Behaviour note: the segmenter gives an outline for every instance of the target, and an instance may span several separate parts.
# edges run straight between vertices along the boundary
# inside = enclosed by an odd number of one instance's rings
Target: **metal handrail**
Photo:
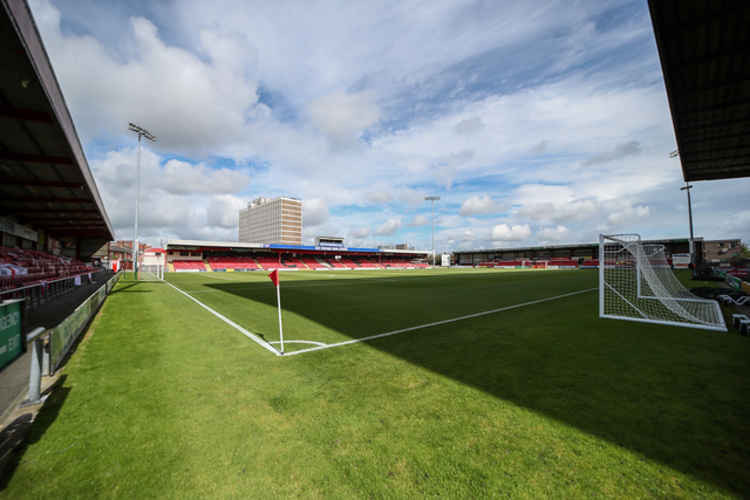
[[[42,280],[46,285],[74,278],[80,276],[106,271],[106,269],[100,269],[93,271],[88,271],[83,273],[71,275],[51,280]],[[5,290],[0,290],[0,295],[6,295],[4,294],[15,293],[27,289],[43,286],[42,283],[36,283],[24,286],[16,288]]]

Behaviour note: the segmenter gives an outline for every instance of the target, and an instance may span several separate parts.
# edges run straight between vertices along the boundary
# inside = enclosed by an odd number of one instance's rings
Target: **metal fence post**
[[[31,362],[30,366],[29,389],[28,398],[21,404],[24,406],[38,404],[45,400],[41,396],[41,384],[43,365],[43,347],[45,327],[38,327],[27,336],[27,341],[32,343]]]

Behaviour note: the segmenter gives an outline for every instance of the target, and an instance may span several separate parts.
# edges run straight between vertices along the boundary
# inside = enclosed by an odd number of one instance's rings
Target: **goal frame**
[[[621,240],[622,237],[635,237],[639,252],[643,251],[640,235],[634,233],[610,234],[600,234],[599,239],[599,318],[612,319],[699,329],[726,332],[727,330],[720,304],[716,301],[710,299],[671,297],[661,297],[654,295],[643,295],[641,286],[642,276],[640,258],[635,258],[636,270],[636,298],[644,300],[653,300],[660,301],[664,300],[701,303],[715,307],[717,316],[721,320],[721,325],[713,325],[690,322],[682,322],[650,318],[636,305],[631,302],[605,281],[605,240],[625,241]],[[606,287],[641,315],[642,318],[605,313],[605,288]]]
[[[144,265],[142,264],[138,266],[137,276],[135,277],[136,281],[149,281],[153,282],[158,281],[164,281],[165,266],[162,264],[154,264]],[[145,278],[145,274],[150,274],[155,276],[154,280]]]

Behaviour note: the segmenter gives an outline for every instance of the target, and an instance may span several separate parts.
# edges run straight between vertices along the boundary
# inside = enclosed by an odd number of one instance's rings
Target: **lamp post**
[[[689,225],[690,233],[689,246],[691,258],[691,263],[695,266],[694,247],[694,240],[693,221],[692,216],[691,197],[690,190],[694,187],[686,182],[685,186],[680,188],[681,191],[686,191],[687,195],[688,206],[689,220]]]
[[[696,265],[694,242],[694,237],[692,213],[691,197],[690,190],[694,187],[686,181],[685,186],[680,188],[681,191],[686,191],[688,204],[689,224],[690,235],[689,244],[690,260],[694,274]],[[669,153],[669,158],[676,158],[680,156],[678,148]]]
[[[431,249],[432,255],[432,265],[435,266],[435,253],[434,232],[435,226],[434,205],[435,201],[441,200],[439,196],[426,196],[424,199],[431,202],[432,229],[432,245]]]
[[[138,266],[137,262],[139,249],[138,236],[138,229],[140,197],[140,182],[141,160],[141,142],[142,136],[155,143],[156,137],[147,130],[131,122],[129,125],[129,131],[135,132],[138,136],[137,166],[136,182],[137,186],[134,228],[133,251],[132,255],[133,261],[134,280],[138,280]]]

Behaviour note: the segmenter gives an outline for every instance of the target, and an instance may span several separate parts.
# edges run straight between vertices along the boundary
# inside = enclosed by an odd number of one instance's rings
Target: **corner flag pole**
[[[279,278],[278,269],[274,269],[269,275],[269,277],[274,284],[276,289],[277,301],[278,313],[279,329],[281,354],[284,354],[284,345],[283,332],[281,311],[280,296],[280,285]]]

